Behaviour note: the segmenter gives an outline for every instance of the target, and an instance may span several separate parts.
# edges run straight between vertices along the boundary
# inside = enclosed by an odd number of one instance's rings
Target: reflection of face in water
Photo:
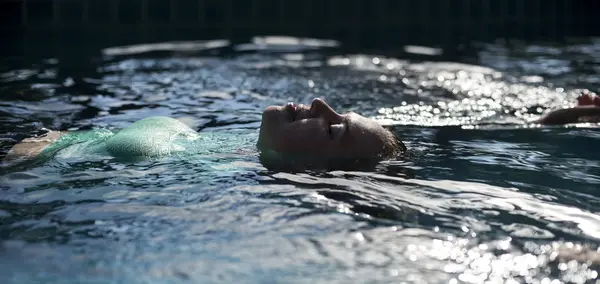
[[[405,146],[390,132],[374,121],[354,113],[339,114],[321,99],[314,99],[311,106],[297,105],[290,103],[284,106],[268,106],[263,113],[258,144],[259,150],[298,155],[310,155],[325,158],[378,159],[391,157],[406,150]]]

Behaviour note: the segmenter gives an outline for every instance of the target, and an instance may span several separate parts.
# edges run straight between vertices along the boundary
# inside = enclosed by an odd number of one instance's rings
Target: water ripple
[[[238,131],[255,134],[263,107],[294,101],[307,104],[313,97],[323,97],[340,111],[355,111],[386,123],[411,149],[405,156],[381,163],[369,171],[273,172],[260,165],[252,138],[235,148],[245,149],[242,153],[184,161],[176,159],[125,164],[109,160],[64,159],[29,167],[0,169],[0,273],[11,283],[42,282],[46,283],[77,282],[222,282],[345,283],[351,282],[470,283],[595,283],[599,272],[600,204],[600,155],[594,150],[600,137],[596,124],[548,128],[531,127],[526,123],[551,109],[572,105],[580,89],[598,90],[598,41],[594,39],[565,46],[513,43],[478,44],[476,54],[460,63],[447,61],[438,50],[407,47],[406,52],[429,52],[429,62],[367,54],[344,54],[336,41],[259,36],[248,43],[237,44],[227,41],[174,42],[107,48],[78,64],[59,58],[18,62],[7,60],[0,74],[0,120],[8,131],[0,134],[0,148],[3,154],[16,142],[45,128],[60,129],[118,128],[151,114],[177,117],[200,131]]]

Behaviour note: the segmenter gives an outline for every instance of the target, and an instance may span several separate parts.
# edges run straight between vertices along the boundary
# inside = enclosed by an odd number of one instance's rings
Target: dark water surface
[[[60,58],[34,59],[7,56],[0,63],[0,90],[1,152],[3,157],[14,143],[45,128],[61,130],[121,127],[147,116],[162,115],[181,118],[200,131],[257,132],[263,107],[294,101],[308,104],[313,97],[323,97],[337,109],[355,111],[391,126],[411,150],[404,157],[381,163],[374,170],[291,173],[268,171],[260,162],[252,140],[214,165],[171,159],[126,164],[110,160],[93,162],[82,159],[50,162],[36,167],[3,169],[0,178],[0,276],[3,283],[443,283],[596,283],[598,263],[556,258],[559,247],[596,251],[600,237],[600,133],[596,124],[541,128],[527,123],[547,110],[573,104],[580,89],[600,90],[600,40],[588,40],[561,45],[477,44],[472,54],[454,62],[446,62],[436,49],[406,48],[421,55],[392,58],[368,54],[342,54],[333,41],[287,41],[276,44],[258,39],[252,43],[235,46],[223,41],[151,45],[105,49],[74,63]]]

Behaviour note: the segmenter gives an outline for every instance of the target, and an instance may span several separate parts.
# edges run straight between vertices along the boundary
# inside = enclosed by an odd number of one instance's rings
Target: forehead
[[[352,113],[346,114],[348,125],[348,135],[349,135],[346,146],[350,148],[353,153],[363,155],[375,155],[383,146],[386,142],[386,136],[387,138],[386,130],[374,120]]]
[[[364,117],[353,112],[350,112],[346,114],[349,122],[352,126],[360,128],[362,128],[365,130],[377,131],[378,130],[383,130],[383,129],[378,123],[371,119]]]
[[[375,121],[371,119],[364,117],[354,113],[347,114],[349,131],[350,135],[355,141],[360,143],[377,144],[383,143],[386,136],[385,129]]]

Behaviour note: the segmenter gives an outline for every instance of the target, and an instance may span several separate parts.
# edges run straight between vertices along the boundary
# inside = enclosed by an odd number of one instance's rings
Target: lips
[[[286,104],[285,109],[285,110],[288,114],[290,121],[295,121],[297,117],[298,111],[298,106],[294,103],[290,102]]]
[[[341,116],[331,109],[326,103],[321,100],[313,100],[313,101],[310,107],[303,105],[298,105],[292,102],[287,103],[284,108],[289,121],[292,122],[321,117],[327,122],[326,126],[329,133],[330,139],[338,141],[343,137],[347,129],[346,125]]]
[[[295,109],[296,111],[298,107],[295,103],[291,102],[288,102],[286,105],[286,107],[291,109],[295,111]]]
[[[289,120],[293,122],[305,119],[317,118],[321,116],[327,121],[327,125],[328,131],[332,140],[340,140],[346,132],[346,126],[341,116],[331,109],[326,103],[321,100],[316,99],[312,102],[310,107],[303,105],[297,105],[294,103],[290,102],[285,105],[285,109],[289,116]]]
[[[302,104],[298,105],[290,102],[290,103],[286,104],[284,108],[287,114],[287,116],[291,122],[318,117],[318,115],[312,113],[310,108],[307,106]]]

